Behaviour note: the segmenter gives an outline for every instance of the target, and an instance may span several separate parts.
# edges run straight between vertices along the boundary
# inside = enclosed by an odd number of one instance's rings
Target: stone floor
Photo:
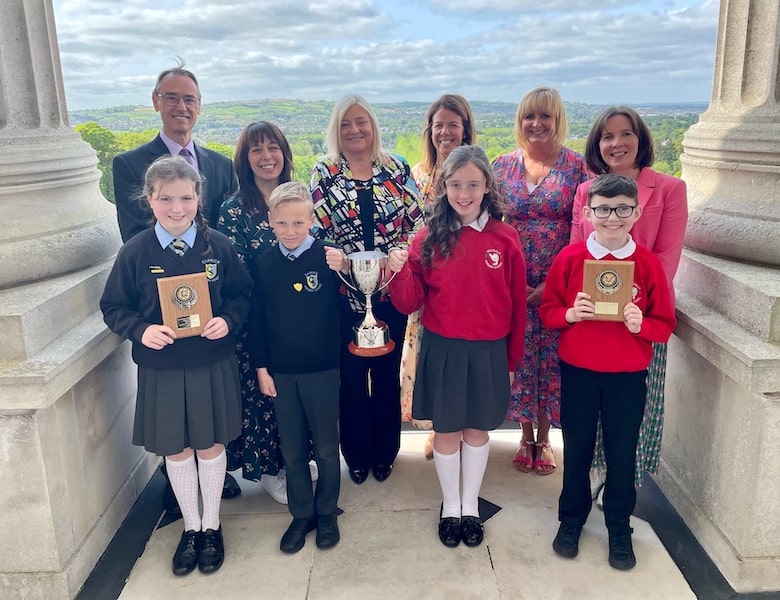
[[[196,571],[185,577],[173,577],[170,568],[171,556],[181,533],[181,520],[160,527],[159,492],[146,499],[150,535],[132,514],[122,530],[132,529],[135,540],[119,535],[83,589],[78,600],[159,600],[241,599],[298,600],[500,599],[505,600],[623,600],[628,599],[699,600],[734,597],[716,571],[699,579],[697,593],[689,582],[691,573],[713,571],[711,565],[685,563],[696,549],[683,551],[677,565],[650,523],[635,516],[632,520],[637,567],[627,573],[614,570],[607,564],[607,536],[601,511],[595,506],[581,538],[579,557],[571,561],[559,557],[550,548],[557,526],[556,509],[562,469],[547,477],[517,472],[510,463],[520,435],[516,429],[492,432],[490,458],[481,497],[502,508],[485,523],[485,543],[479,547],[448,549],[439,542],[436,533],[440,493],[432,462],[422,458],[425,433],[408,431],[402,435],[402,447],[390,479],[380,484],[371,477],[360,487],[352,483],[343,467],[339,546],[327,551],[317,550],[311,533],[303,550],[292,556],[279,551],[279,540],[290,520],[285,506],[275,503],[256,483],[241,481],[243,495],[222,503],[222,521],[226,544],[226,560],[220,571],[207,577]],[[558,463],[562,464],[560,431],[552,439]],[[670,535],[678,535],[685,526],[666,520]],[[696,545],[691,539],[671,542],[675,547]],[[133,543],[138,544],[139,551],[132,554]]]

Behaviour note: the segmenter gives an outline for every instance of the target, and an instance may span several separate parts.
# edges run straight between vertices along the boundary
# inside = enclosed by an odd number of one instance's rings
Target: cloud
[[[174,5],[156,0],[54,0],[63,75],[70,109],[147,103],[158,72],[174,65],[178,54],[200,79],[204,102],[265,98],[335,99],[352,90],[374,101],[430,100],[447,91],[457,91],[474,100],[518,101],[525,91],[540,84],[556,86],[567,100],[595,103],[703,101],[710,97],[718,7],[718,0],[696,1],[673,0],[625,2],[598,0],[549,0],[542,10],[538,2],[497,0],[397,0],[392,4],[369,0],[324,0],[319,2],[235,0],[182,0]]]

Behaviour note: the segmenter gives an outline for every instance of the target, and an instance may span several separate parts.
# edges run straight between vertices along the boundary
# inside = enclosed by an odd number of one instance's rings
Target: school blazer
[[[151,210],[142,206],[138,198],[142,190],[144,174],[149,165],[161,156],[170,154],[159,133],[152,141],[116,156],[113,161],[113,178],[118,224],[123,242],[149,227],[152,216]],[[228,157],[194,144],[199,169],[204,179],[202,199],[204,214],[211,227],[216,227],[220,207],[223,201],[237,192],[238,185],[232,162]]]

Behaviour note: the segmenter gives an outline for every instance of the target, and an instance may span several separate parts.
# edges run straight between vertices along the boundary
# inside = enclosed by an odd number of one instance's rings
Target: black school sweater
[[[236,333],[246,320],[250,308],[251,278],[241,262],[227,237],[213,229],[209,229],[209,239],[212,250],[211,256],[202,256],[208,247],[200,231],[193,246],[181,258],[168,250],[162,249],[152,227],[127,241],[120,249],[106,283],[100,305],[106,325],[114,332],[132,341],[132,359],[139,365],[159,369],[206,365],[218,359],[233,355],[236,344]],[[179,339],[161,350],[150,349],[141,343],[142,334],[150,324],[162,324],[162,318],[156,281],[159,278],[207,271],[213,274],[208,280],[213,315],[223,317],[229,326],[229,334],[218,340],[210,340],[197,336]]]
[[[323,241],[315,240],[312,246],[294,261],[289,261],[277,247],[257,255],[248,344],[251,367],[266,367],[272,373],[306,373],[338,368],[340,341],[339,278],[326,264]]]

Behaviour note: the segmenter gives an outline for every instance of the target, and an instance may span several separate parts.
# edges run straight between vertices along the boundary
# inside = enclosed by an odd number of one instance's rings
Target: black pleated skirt
[[[460,431],[466,428],[485,430],[495,430],[504,420],[510,398],[506,339],[491,341],[473,341],[443,337],[425,329],[422,338],[413,394],[412,416],[416,419],[429,419],[433,421],[433,430],[444,433]]]
[[[209,365],[190,368],[170,369],[157,369],[138,366],[138,386],[133,437],[133,444],[143,446],[147,451],[163,456],[177,454],[185,448],[206,449],[217,443],[226,444],[239,436],[241,432],[241,407],[240,382],[235,358],[232,354]]]

